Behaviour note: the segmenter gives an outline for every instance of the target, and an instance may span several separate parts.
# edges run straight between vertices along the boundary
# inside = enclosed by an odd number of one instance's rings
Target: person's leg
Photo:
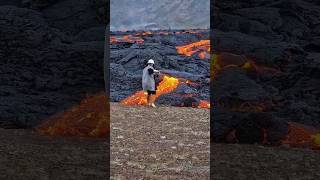
[[[147,105],[151,105],[151,100],[152,102],[151,98],[152,99],[151,95],[152,96],[148,91],[147,100]]]
[[[156,96],[157,95],[153,94],[151,96],[151,105],[152,107],[156,107],[154,103],[156,99]]]

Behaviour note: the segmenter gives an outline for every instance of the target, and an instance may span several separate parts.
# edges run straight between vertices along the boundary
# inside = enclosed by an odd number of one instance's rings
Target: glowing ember
[[[191,56],[196,53],[200,53],[199,56],[199,58],[204,59],[206,57],[206,53],[210,54],[210,40],[201,40],[201,41],[186,45],[181,46],[177,46],[176,48],[178,53],[187,56]]]
[[[210,109],[210,102],[202,100],[200,100],[200,104],[199,104],[198,108],[205,108]]]
[[[175,88],[176,89],[180,82],[178,78],[172,77],[165,75],[163,79],[159,84],[157,88],[156,98],[157,98],[162,95],[165,94],[172,92]],[[147,104],[147,95],[142,91],[138,91],[133,95],[121,101],[122,104],[129,105],[143,105]]]
[[[189,80],[181,79],[181,83],[184,83],[191,86],[195,87],[199,86],[199,84],[191,81]]]
[[[92,137],[96,137],[98,138],[107,136],[109,132],[109,121],[108,100],[104,92],[103,92],[93,96],[87,97],[81,101],[79,105],[75,106],[61,114],[55,116],[49,119],[35,129],[36,132],[43,135],[58,136],[71,136]]]

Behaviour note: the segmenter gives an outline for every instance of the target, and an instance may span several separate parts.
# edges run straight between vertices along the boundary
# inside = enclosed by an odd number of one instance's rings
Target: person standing
[[[155,63],[153,59],[149,59],[147,63],[147,66],[143,69],[142,82],[142,87],[145,92],[147,92],[147,105],[149,106],[156,107],[155,103],[154,105],[156,94],[156,88],[155,75],[159,75],[160,73],[160,71],[155,69],[154,67],[154,63]]]

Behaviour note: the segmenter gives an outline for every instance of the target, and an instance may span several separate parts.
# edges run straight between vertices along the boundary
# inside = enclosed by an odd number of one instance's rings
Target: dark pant
[[[150,95],[154,94],[155,96],[156,92],[157,91],[151,91],[147,90],[148,95]]]

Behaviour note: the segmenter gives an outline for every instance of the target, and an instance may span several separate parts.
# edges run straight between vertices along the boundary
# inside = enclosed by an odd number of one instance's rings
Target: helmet
[[[148,64],[154,64],[154,60],[153,59],[149,59],[148,62]]]

